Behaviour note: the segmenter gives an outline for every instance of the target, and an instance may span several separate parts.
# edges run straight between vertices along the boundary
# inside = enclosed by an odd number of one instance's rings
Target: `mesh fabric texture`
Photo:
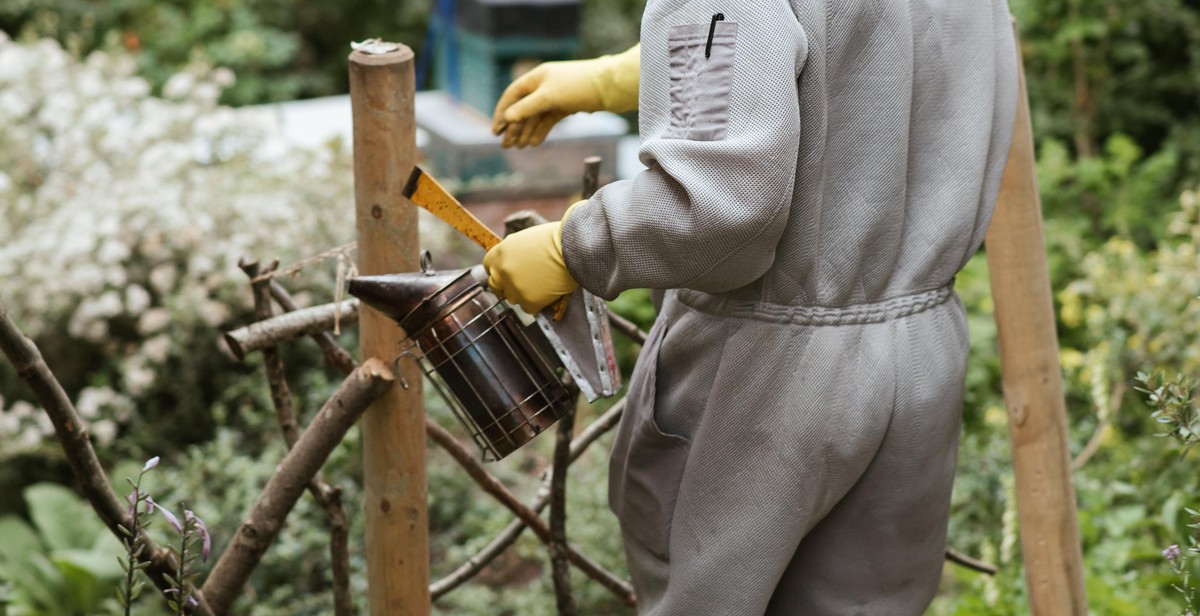
[[[574,277],[591,292],[609,299],[628,288],[668,289],[662,312],[635,370],[610,469],[610,502],[619,519],[642,615],[846,614],[922,614],[938,587],[957,447],[967,347],[965,314],[951,288],[954,277],[983,241],[1008,150],[1016,101],[1016,56],[1007,9],[999,0],[744,0],[740,2],[649,0],[643,20],[640,105],[642,174],[604,187],[563,224],[563,254]],[[737,25],[724,138],[704,141],[679,138],[680,101],[672,99],[672,66],[696,64],[669,57],[668,32],[675,26],[704,27],[718,13]]]

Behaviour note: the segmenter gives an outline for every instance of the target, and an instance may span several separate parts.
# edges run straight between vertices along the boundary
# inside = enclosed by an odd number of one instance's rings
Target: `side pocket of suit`
[[[661,559],[668,560],[670,528],[681,478],[687,461],[690,442],[684,437],[663,432],[654,421],[654,411],[658,353],[667,329],[660,320],[643,350],[626,396],[626,408],[612,452],[609,475],[609,505],[620,521],[624,532]]]
[[[731,85],[733,78],[738,24],[733,22],[716,21],[709,23],[674,26],[668,30],[671,124],[664,137],[697,141],[719,141],[725,138],[728,123]]]

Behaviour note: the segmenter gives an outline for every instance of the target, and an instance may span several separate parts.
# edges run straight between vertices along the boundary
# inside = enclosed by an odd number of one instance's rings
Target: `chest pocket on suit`
[[[730,95],[736,51],[737,22],[715,21],[709,23],[672,26],[668,31],[668,39],[671,121],[665,137],[698,141],[719,141],[725,138],[729,115]]]

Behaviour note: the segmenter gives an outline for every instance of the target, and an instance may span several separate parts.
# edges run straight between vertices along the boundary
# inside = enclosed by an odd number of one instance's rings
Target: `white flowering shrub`
[[[266,158],[260,146],[277,128],[273,114],[259,109],[230,109],[215,102],[234,77],[228,70],[196,68],[168,80],[161,98],[153,97],[131,58],[96,52],[79,62],[50,40],[18,45],[0,32],[0,297],[20,327],[37,341],[104,446],[135,413],[177,414],[181,428],[203,424],[209,405],[223,393],[222,371],[236,369],[217,344],[220,330],[243,322],[251,305],[246,278],[236,265],[242,255],[291,262],[353,239],[352,175],[347,152],[336,146],[314,150],[287,149]],[[0,401],[0,458],[36,445],[50,433],[48,423],[23,400]],[[332,292],[332,267],[318,268],[304,276],[309,288]],[[0,369],[0,389],[12,398],[26,395],[7,366]]]

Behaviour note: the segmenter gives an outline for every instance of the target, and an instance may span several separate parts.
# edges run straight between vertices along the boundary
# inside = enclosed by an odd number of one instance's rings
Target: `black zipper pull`
[[[705,55],[706,59],[710,57],[711,53],[712,43],[715,32],[715,28],[718,21],[724,21],[725,17],[723,13],[718,13],[713,15],[711,23],[705,50]]]

